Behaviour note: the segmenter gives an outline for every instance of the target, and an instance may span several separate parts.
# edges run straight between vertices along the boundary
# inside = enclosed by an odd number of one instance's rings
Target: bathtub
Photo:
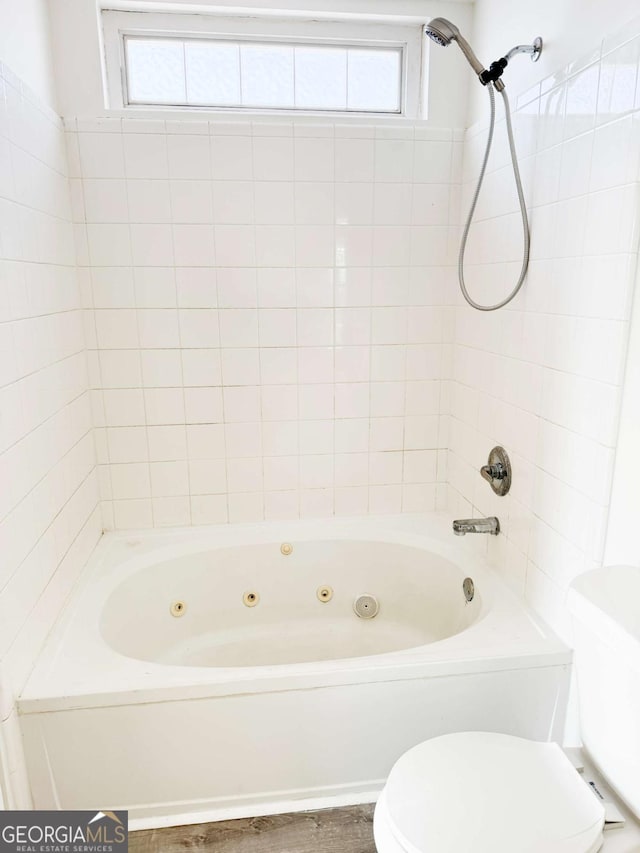
[[[479,543],[452,537],[449,518],[432,515],[229,526],[178,531],[108,534],[103,538],[48,641],[19,700],[20,721],[35,809],[129,809],[132,829],[374,801],[393,763],[404,751],[428,737],[459,730],[499,731],[541,740],[562,738],[571,653],[497,578],[471,545]]]

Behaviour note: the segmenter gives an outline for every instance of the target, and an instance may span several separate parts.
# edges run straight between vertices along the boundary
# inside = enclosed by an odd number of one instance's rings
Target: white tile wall
[[[18,689],[66,594],[100,535],[98,495],[80,299],[76,271],[63,129],[61,121],[28,90],[6,67],[0,64],[0,555],[0,659],[3,663],[3,692]],[[8,709],[1,707],[0,720]]]
[[[445,494],[447,431],[446,384],[449,377],[454,297],[452,223],[456,223],[462,141],[458,133],[400,126],[272,122],[238,123],[114,120],[69,122],[67,135],[79,261],[82,276],[104,524],[108,529],[432,509]]]
[[[506,310],[490,315],[474,312],[461,303],[456,312],[449,470],[452,510],[458,515],[498,514],[505,535],[488,544],[490,554],[505,576],[558,631],[569,637],[564,599],[572,577],[602,561],[617,429],[619,403],[638,246],[640,139],[640,25],[606,39],[600,47],[512,101],[518,107],[514,122],[531,213],[532,259],[526,287]],[[499,149],[488,176],[468,254],[467,277],[472,294],[480,301],[493,301],[507,292],[517,277],[521,247],[517,208],[502,124]],[[508,498],[496,498],[477,473],[491,446],[502,443],[513,457],[514,485]],[[484,144],[485,128],[473,127],[467,135],[463,192],[465,208]]]

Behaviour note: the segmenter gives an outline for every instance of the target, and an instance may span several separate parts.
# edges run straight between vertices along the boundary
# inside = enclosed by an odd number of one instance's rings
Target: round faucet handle
[[[510,489],[512,476],[510,461],[505,449],[497,445],[490,452],[487,464],[481,467],[480,471],[481,475],[491,486],[494,492],[500,496],[506,495]]]

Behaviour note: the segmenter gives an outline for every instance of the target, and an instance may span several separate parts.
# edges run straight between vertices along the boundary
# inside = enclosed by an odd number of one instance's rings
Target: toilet
[[[460,732],[433,738],[410,749],[395,763],[375,808],[374,833],[377,853],[593,853],[602,849],[605,808],[558,745],[491,732]],[[640,568],[614,567],[590,571],[574,580],[567,600],[573,618],[581,733],[585,751],[635,815],[640,817],[640,619],[638,613],[640,597]]]

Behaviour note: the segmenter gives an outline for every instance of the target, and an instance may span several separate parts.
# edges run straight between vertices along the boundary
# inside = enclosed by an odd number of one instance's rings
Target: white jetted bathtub
[[[135,828],[374,800],[397,757],[425,738],[459,730],[497,731],[541,740],[561,738],[571,654],[495,577],[467,543],[452,536],[449,518],[407,516],[326,522],[295,522],[105,536],[44,650],[18,703],[35,808],[128,808]]]

